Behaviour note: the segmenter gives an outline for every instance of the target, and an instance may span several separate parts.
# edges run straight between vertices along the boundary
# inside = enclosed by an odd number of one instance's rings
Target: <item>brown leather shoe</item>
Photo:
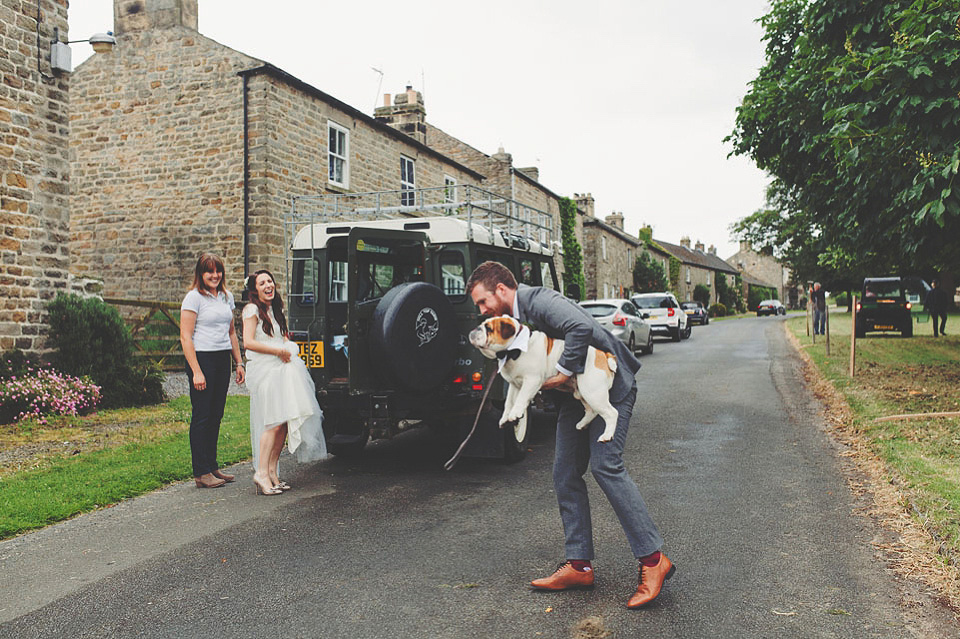
[[[594,586],[594,573],[592,569],[582,572],[574,569],[568,561],[559,566],[555,572],[549,577],[538,579],[531,582],[531,586],[536,589],[541,590],[559,591],[571,589],[592,589]]]
[[[669,579],[675,571],[675,567],[665,554],[661,553],[660,561],[653,567],[640,566],[638,587],[636,593],[627,601],[627,608],[634,609],[644,606],[654,600],[659,594],[665,580]]]
[[[228,483],[235,481],[235,476],[227,473],[225,473],[218,469],[219,470],[214,470],[212,474],[216,477],[223,480]]]
[[[224,480],[216,477],[211,473],[207,473],[195,478],[195,483],[198,488],[214,488],[222,486],[226,483]]]

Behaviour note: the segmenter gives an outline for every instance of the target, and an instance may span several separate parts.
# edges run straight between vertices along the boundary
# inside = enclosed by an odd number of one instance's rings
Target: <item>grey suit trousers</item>
[[[625,532],[634,556],[640,558],[656,552],[664,544],[661,536],[649,513],[637,486],[625,468],[622,457],[630,421],[637,394],[637,387],[636,383],[622,400],[613,403],[619,414],[617,428],[613,440],[603,443],[597,441],[604,428],[604,421],[598,416],[583,430],[577,431],[574,426],[585,414],[581,402],[566,394],[561,402],[558,419],[553,477],[565,536],[566,559],[592,560],[594,556],[591,513],[584,475],[588,467],[613,508]]]

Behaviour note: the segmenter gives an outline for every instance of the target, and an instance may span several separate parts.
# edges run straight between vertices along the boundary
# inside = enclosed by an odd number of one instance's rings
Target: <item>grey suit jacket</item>
[[[611,402],[618,402],[629,392],[635,383],[635,375],[642,366],[626,345],[601,326],[585,309],[556,291],[541,287],[532,287],[520,284],[517,292],[520,321],[528,324],[554,338],[564,340],[564,351],[558,364],[576,374],[583,372],[587,350],[591,346],[612,353],[617,357],[618,368],[610,396]]]

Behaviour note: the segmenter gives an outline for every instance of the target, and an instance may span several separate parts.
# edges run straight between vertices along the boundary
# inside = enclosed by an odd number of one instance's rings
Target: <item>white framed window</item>
[[[444,175],[444,203],[457,203],[457,183],[456,179],[448,175]]]
[[[347,301],[347,262],[331,261],[329,264],[329,302],[343,302]]]
[[[602,234],[601,238],[601,242],[602,256],[603,260],[607,261],[607,257],[606,238]]]
[[[401,186],[401,205],[406,206],[411,206],[415,204],[415,195],[412,191],[416,188],[415,171],[415,161],[411,158],[401,155],[400,160]]]
[[[332,184],[345,188],[349,188],[349,130],[331,121],[328,121],[328,181]]]
[[[691,270],[688,266],[686,269],[686,283],[689,284],[691,283]]]
[[[609,285],[608,283],[604,283],[604,298],[609,298]]]

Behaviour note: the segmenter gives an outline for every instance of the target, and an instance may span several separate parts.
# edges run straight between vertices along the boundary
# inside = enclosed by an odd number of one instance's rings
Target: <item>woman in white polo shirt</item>
[[[214,488],[235,480],[234,476],[221,472],[216,458],[220,423],[223,415],[231,371],[231,355],[236,365],[236,382],[243,383],[245,377],[241,354],[233,320],[234,298],[224,285],[224,266],[222,260],[212,253],[202,253],[197,261],[193,283],[181,306],[180,338],[186,362],[186,369],[190,385],[192,413],[189,435],[192,458],[193,473],[197,488]]]

